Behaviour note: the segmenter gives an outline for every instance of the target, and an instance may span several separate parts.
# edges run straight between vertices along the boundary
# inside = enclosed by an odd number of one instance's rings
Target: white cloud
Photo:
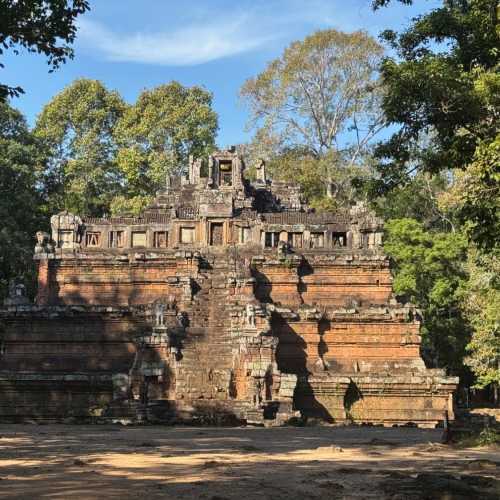
[[[382,9],[374,13],[370,8],[371,0],[257,0],[240,0],[236,3],[229,0],[213,0],[207,5],[206,0],[183,1],[185,5],[175,3],[179,9],[168,9],[169,21],[165,28],[154,30],[143,28],[135,32],[115,30],[96,20],[97,9],[79,20],[79,29],[77,44],[108,60],[170,66],[193,66],[263,48],[271,54],[276,55],[276,46],[281,49],[292,40],[300,39],[315,30],[330,27],[346,31],[366,29],[375,36],[384,27],[389,27],[396,23],[396,28],[415,9],[397,4],[388,9]],[[149,0],[148,6],[135,16],[133,8],[127,9],[127,25],[140,24],[158,25],[165,15],[157,0]],[[120,24],[118,13],[114,24]],[[429,4],[441,0],[428,0]]]
[[[201,64],[228,56],[239,54],[256,49],[277,38],[277,34],[267,35],[259,35],[250,29],[251,24],[245,15],[227,22],[214,24],[205,23],[201,24],[193,24],[187,27],[171,29],[167,32],[122,34],[113,32],[101,24],[91,20],[82,18],[79,22],[79,32],[78,37],[79,43],[85,47],[97,50],[109,60],[161,65],[184,66]]]

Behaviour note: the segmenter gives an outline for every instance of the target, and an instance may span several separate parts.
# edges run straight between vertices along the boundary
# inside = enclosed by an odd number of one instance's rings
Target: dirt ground
[[[492,448],[459,449],[439,443],[442,434],[439,430],[399,429],[361,427],[213,428],[40,425],[0,425],[0,499],[30,499],[43,498],[66,499],[205,499],[212,500],[235,499],[241,500],[320,499],[444,499],[500,499],[500,451]]]

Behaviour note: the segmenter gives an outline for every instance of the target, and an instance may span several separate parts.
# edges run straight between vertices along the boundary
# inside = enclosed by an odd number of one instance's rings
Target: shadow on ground
[[[216,428],[29,425],[0,425],[0,498],[51,498],[71,499],[103,498],[224,499],[253,500],[362,498],[417,499],[423,498],[449,500],[472,498],[493,499],[499,496],[500,454],[494,449],[456,449],[439,444],[441,433],[434,430],[367,428]]]

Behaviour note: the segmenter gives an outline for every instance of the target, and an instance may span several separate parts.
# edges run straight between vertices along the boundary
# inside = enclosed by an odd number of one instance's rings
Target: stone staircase
[[[247,423],[253,425],[265,425],[266,415],[277,411],[270,411],[270,401],[265,402],[256,408],[252,401],[232,399],[229,393],[234,369],[234,350],[237,346],[231,326],[231,312],[244,306],[246,298],[234,294],[234,285],[229,284],[237,275],[245,276],[244,263],[225,253],[206,255],[195,278],[195,288],[192,302],[184,309],[189,319],[185,337],[182,340],[181,355],[176,362],[175,373],[176,400],[150,400],[146,407],[138,401],[113,401],[102,414],[102,419],[125,422],[188,422],[199,424]]]
[[[182,358],[179,362],[176,381],[178,392],[188,400],[219,401],[227,398],[227,393],[222,391],[228,387],[233,358],[229,325],[229,315],[227,309],[231,302],[227,282],[229,269],[227,260],[218,256],[209,256],[203,264],[196,279],[196,284],[198,289],[194,295],[192,304],[188,310],[189,322],[186,338],[183,343]]]

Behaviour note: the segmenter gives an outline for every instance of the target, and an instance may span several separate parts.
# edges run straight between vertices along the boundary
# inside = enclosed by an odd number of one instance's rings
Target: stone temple
[[[13,282],[10,295],[0,313],[0,421],[128,419],[139,421],[191,422],[280,424],[299,416],[335,423],[412,424],[429,427],[453,416],[452,396],[458,380],[437,369],[427,369],[420,356],[419,315],[413,307],[399,303],[393,294],[390,264],[381,247],[384,223],[361,203],[339,212],[315,213],[305,203],[297,185],[267,180],[264,164],[259,165],[254,183],[243,178],[244,163],[233,150],[215,153],[206,161],[190,159],[187,176],[168,181],[153,203],[138,217],[94,218],[63,212],[51,217],[52,234],[38,232],[34,258],[38,266],[38,292],[35,304],[29,303],[22,286]]]

